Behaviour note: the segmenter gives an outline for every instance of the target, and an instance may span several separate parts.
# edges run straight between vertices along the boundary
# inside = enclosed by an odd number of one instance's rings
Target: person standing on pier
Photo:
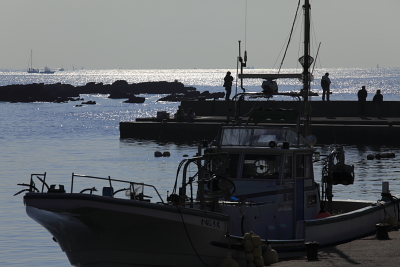
[[[329,73],[325,73],[324,77],[323,75],[321,81],[321,86],[323,90],[322,99],[322,101],[325,101],[325,94],[326,96],[327,101],[331,101],[329,100],[330,94],[330,86],[331,82],[329,78]]]
[[[186,113],[187,121],[187,122],[191,123],[194,122],[195,115],[196,117],[194,110],[193,112],[192,108],[189,108],[188,111],[187,115]]]
[[[381,115],[381,109],[383,101],[383,95],[381,94],[381,90],[377,90],[376,93],[373,98],[373,103],[375,104],[377,116],[378,119],[381,119],[380,113]]]
[[[224,82],[223,87],[225,87],[226,92],[225,99],[227,102],[230,98],[231,90],[233,79],[232,75],[231,77],[231,73],[229,70],[224,78]]]
[[[365,119],[366,119],[365,114],[366,103],[366,99],[368,94],[366,90],[365,86],[362,86],[362,90],[361,88],[358,92],[358,98],[359,108],[360,118]]]

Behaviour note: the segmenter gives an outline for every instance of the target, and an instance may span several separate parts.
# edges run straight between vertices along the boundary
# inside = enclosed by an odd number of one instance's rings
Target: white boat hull
[[[297,238],[303,239],[307,242],[317,241],[322,246],[329,246],[342,243],[375,233],[377,231],[376,224],[390,217],[398,217],[398,212],[397,207],[394,202],[386,202],[382,201],[378,202],[362,201],[350,201],[333,201],[333,205],[336,206],[336,210],[341,210],[344,212],[335,216],[320,219],[300,221],[297,225]]]
[[[79,266],[202,266],[218,266],[227,255],[228,249],[228,239],[226,235],[229,229],[229,216],[222,214],[195,209],[185,208],[179,208],[175,206],[82,194],[51,194],[29,193],[25,197],[27,214],[44,227],[54,236],[61,248],[67,255],[72,265]],[[280,257],[290,256],[296,250],[304,250],[304,246],[299,245],[299,241],[317,241],[322,246],[338,244],[370,234],[376,231],[375,224],[390,216],[395,216],[394,203],[380,203],[345,201],[337,202],[343,210],[351,209],[355,210],[327,218],[312,220],[298,221],[296,239],[283,241],[279,240],[269,240],[273,248],[280,252]],[[245,265],[244,252],[237,248],[232,250],[232,257],[240,264]]]
[[[31,193],[25,199],[27,207],[27,214],[50,232],[67,255],[72,265],[81,266],[192,266],[218,266],[227,254],[227,248],[213,246],[211,242],[219,242],[226,243],[226,235],[228,228],[228,216],[216,213],[167,205],[136,201],[101,197],[92,195],[77,194],[39,194]],[[245,258],[239,252],[239,258]]]

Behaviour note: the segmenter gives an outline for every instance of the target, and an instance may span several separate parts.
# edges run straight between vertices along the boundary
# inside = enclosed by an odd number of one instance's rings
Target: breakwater
[[[312,118],[312,134],[317,137],[317,144],[324,145],[336,144],[351,145],[376,145],[397,146],[400,133],[400,119],[393,117],[391,121],[387,120],[373,120],[367,121],[354,118],[337,118],[333,120],[328,119]],[[237,125],[233,122],[227,123],[220,118],[220,120],[207,117],[201,117],[195,119],[194,123],[182,122],[178,122],[171,120],[156,121],[149,119],[143,119],[132,122],[120,122],[119,126],[121,138],[135,138],[165,141],[184,142],[194,142],[202,140],[206,140],[211,141],[216,138],[223,125]],[[295,123],[277,122],[270,122],[258,124],[272,127],[296,127]],[[247,123],[244,120],[242,124]],[[251,123],[248,125],[255,125]]]
[[[235,109],[238,110],[239,116],[246,116],[253,109],[257,107],[267,109],[294,109],[298,110],[301,109],[301,103],[297,101],[248,101],[236,102],[230,101],[217,100],[213,101],[182,101],[181,106],[184,110],[188,110],[190,108],[195,111],[197,116],[226,116],[230,113],[232,117]],[[358,101],[310,101],[311,112],[310,117],[360,117]],[[381,111],[381,117],[400,117],[400,103],[397,101],[384,101]],[[376,107],[372,101],[366,101],[366,117],[376,117]]]
[[[120,138],[138,138],[171,141],[197,141],[202,139],[213,140],[218,134],[222,125],[251,124],[257,123],[250,115],[252,109],[261,108],[274,110],[281,109],[301,109],[300,102],[294,101],[241,101],[239,110],[235,107],[240,103],[219,100],[209,101],[197,101],[181,101],[181,107],[186,111],[190,108],[197,114],[193,122],[180,121],[174,118],[173,114],[167,114],[167,117],[153,118],[139,118],[131,122],[120,122]],[[311,111],[312,134],[317,136],[318,144],[326,145],[333,144],[366,145],[398,145],[397,139],[400,134],[400,104],[396,101],[385,101],[381,113],[382,119],[377,119],[375,107],[371,101],[367,102],[366,109],[366,119],[359,118],[359,110],[357,101],[332,101],[326,102],[314,101],[310,103]],[[267,119],[258,122],[259,124],[274,127],[296,127],[296,120]],[[234,118],[235,110],[238,110],[239,118]]]
[[[128,98],[135,94],[183,94],[197,90],[193,87],[185,87],[182,83],[177,81],[171,82],[162,81],[137,83],[129,84],[123,80],[119,80],[109,84],[90,82],[83,86],[75,86],[68,84],[64,84],[60,83],[52,84],[37,83],[20,85],[22,84],[7,85],[0,87],[0,101],[15,102],[61,102],[75,100],[74,98],[79,97],[80,94],[110,94],[111,98]]]

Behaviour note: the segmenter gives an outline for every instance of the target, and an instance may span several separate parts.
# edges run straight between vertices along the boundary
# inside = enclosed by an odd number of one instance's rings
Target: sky
[[[33,52],[33,67],[42,69],[46,66],[52,69],[63,67],[67,69],[77,68],[94,69],[235,69],[237,64],[238,44],[240,39],[242,52],[247,49],[248,57],[248,66],[256,68],[275,68],[279,66],[295,15],[298,0],[65,0],[1,0],[0,5],[0,69],[24,69],[28,67],[31,48]],[[321,43],[316,68],[348,68],[389,67],[400,67],[400,0],[310,0],[312,16],[312,55],[316,55],[318,44]],[[301,20],[297,25],[283,68],[298,68],[297,58],[302,54],[301,44],[302,25]]]

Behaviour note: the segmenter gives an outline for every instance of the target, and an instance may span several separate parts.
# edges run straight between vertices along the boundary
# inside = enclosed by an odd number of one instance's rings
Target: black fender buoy
[[[162,153],[160,151],[156,151],[155,153],[154,151],[154,156],[157,157],[162,157]]]
[[[395,153],[391,152],[387,152],[389,153],[383,153],[377,154],[376,153],[375,158],[379,159],[384,158],[393,158],[395,157]]]
[[[367,156],[367,160],[372,160],[376,157],[372,154],[368,154]]]

